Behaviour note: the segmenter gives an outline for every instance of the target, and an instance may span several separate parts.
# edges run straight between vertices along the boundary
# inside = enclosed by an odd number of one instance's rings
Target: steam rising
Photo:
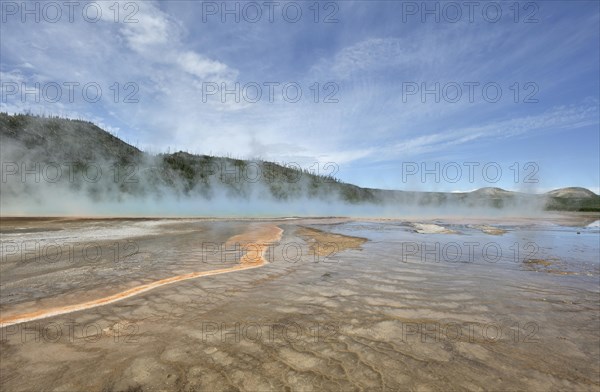
[[[183,153],[151,155],[137,149],[88,122],[17,115],[0,114],[2,167],[1,210],[3,216],[147,216],[153,217],[196,216],[248,217],[307,216],[347,216],[380,217],[471,215],[508,215],[517,216],[541,214],[546,201],[543,196],[508,192],[495,188],[466,193],[439,193],[388,191],[362,188],[343,183],[334,178],[314,175],[295,167],[288,167],[258,160],[250,161],[194,155]]]

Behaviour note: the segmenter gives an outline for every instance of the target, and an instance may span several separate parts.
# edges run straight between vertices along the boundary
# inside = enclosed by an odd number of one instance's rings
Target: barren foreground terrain
[[[234,390],[446,390],[455,389],[600,390],[599,245],[598,215],[573,214],[541,219],[452,219],[419,221],[334,219],[219,220],[215,219],[3,219],[1,227],[0,302],[0,389],[9,391]]]

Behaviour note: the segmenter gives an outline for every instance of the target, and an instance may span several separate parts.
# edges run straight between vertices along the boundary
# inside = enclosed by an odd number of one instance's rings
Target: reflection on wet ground
[[[260,249],[268,263],[258,268],[176,282],[103,306],[0,328],[0,389],[18,391],[225,390],[503,390],[600,390],[600,229],[596,217],[574,215],[549,220],[412,220],[290,219],[255,222],[250,220],[110,220],[2,221],[0,280],[0,318],[30,311],[85,302],[162,279],[197,271],[209,271],[239,265],[241,256]],[[249,232],[257,233],[266,224],[284,229],[280,241],[266,241],[258,248],[227,241]],[[250,241],[259,244],[258,235]]]

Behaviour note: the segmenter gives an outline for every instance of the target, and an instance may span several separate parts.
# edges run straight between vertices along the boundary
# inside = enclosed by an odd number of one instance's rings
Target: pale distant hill
[[[501,188],[495,187],[485,187],[476,190],[472,192],[472,193],[480,195],[483,195],[491,197],[505,197],[510,196],[516,192],[514,192],[508,191]]]
[[[584,188],[562,188],[538,195],[507,191],[500,188],[489,187],[462,193],[394,191],[359,187],[328,176],[315,175],[307,171],[260,160],[251,161],[181,152],[153,155],[144,152],[103,130],[90,122],[28,115],[10,115],[0,112],[0,149],[3,165],[3,183],[0,192],[4,203],[19,203],[27,199],[43,200],[45,192],[54,191],[60,187],[82,193],[94,200],[120,200],[124,197],[141,198],[174,195],[178,197],[195,196],[208,200],[225,197],[242,199],[251,197],[278,200],[339,200],[350,204],[389,205],[480,207],[502,208],[507,206],[538,207],[553,210],[600,211],[600,196]],[[52,169],[52,164],[67,165],[74,172],[63,176],[60,183],[31,181],[31,174],[25,182],[19,175],[6,175],[5,163],[15,163],[26,170],[37,161]],[[103,176],[100,181],[81,180],[81,174],[94,165],[102,168]]]
[[[583,211],[600,211],[600,196],[585,188],[579,187],[567,187],[550,191],[545,194],[547,197],[545,208],[549,210],[560,210]]]
[[[550,191],[545,194],[554,197],[559,197],[576,198],[583,199],[594,198],[598,196],[598,195],[588,189],[580,187],[569,187],[565,188],[562,188]]]

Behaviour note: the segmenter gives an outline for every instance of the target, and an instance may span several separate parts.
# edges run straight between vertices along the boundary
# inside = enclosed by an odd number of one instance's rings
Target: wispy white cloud
[[[102,85],[106,95],[113,83],[136,82],[139,103],[126,104],[105,99],[93,105],[80,99],[73,103],[23,102],[18,99],[3,103],[3,110],[44,112],[98,120],[154,151],[185,149],[200,153],[226,154],[293,162],[332,161],[351,167],[366,161],[382,163],[406,156],[449,151],[459,154],[475,143],[488,143],[491,149],[495,140],[520,140],[547,132],[557,132],[598,125],[598,102],[585,83],[598,85],[598,76],[589,80],[577,80],[577,72],[592,72],[597,65],[598,32],[589,27],[597,26],[599,16],[577,13],[556,19],[557,30],[543,25],[503,24],[422,24],[406,26],[399,24],[397,15],[378,13],[376,6],[355,3],[343,7],[345,23],[327,26],[309,23],[311,30],[288,24],[199,24],[195,3],[163,2],[137,2],[136,23],[113,22],[112,2],[99,2],[104,9],[101,23],[41,23],[32,28],[29,24],[15,23],[2,25],[0,76],[4,82],[93,81]],[[540,87],[540,104],[525,106],[507,99],[495,104],[461,101],[455,104],[401,100],[401,82],[495,81],[502,84],[507,95],[512,82],[536,81]],[[300,82],[306,99],[296,104],[284,102],[279,95],[274,101],[253,103],[202,99],[202,83],[245,83],[251,81]],[[331,81],[338,83],[337,104],[312,103],[310,85]],[[361,24],[370,15],[378,22],[371,25]]]
[[[586,126],[598,125],[599,106],[597,101],[577,106],[559,106],[540,114],[515,118],[463,128],[447,128],[441,132],[420,136],[395,144],[391,147],[378,152],[377,156],[371,158],[376,159],[390,159],[401,154],[403,156],[417,156],[424,153],[447,150],[472,141],[486,139],[490,140],[522,136],[528,133],[537,132],[550,132],[558,130],[571,130]]]

